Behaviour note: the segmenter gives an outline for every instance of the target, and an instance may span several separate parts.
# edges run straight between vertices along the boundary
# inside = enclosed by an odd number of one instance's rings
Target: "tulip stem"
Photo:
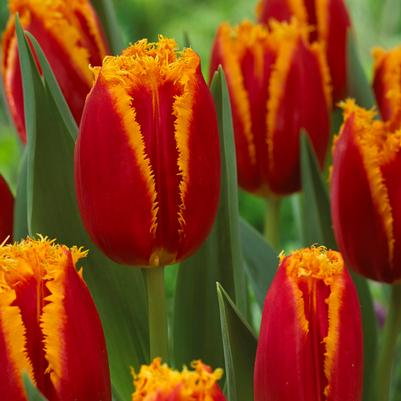
[[[156,357],[161,357],[164,361],[168,361],[168,328],[166,306],[166,302],[164,280],[164,267],[153,267],[144,269],[145,277],[147,286],[148,302],[149,335],[150,343],[150,356],[152,360]]]
[[[264,230],[265,238],[270,245],[275,249],[278,249],[280,244],[280,212],[281,198],[277,197],[269,197],[266,201],[266,206],[265,225]]]
[[[401,329],[401,284],[392,285],[389,310],[384,329],[381,350],[379,356],[376,374],[377,386],[376,388],[378,397],[381,401],[388,401],[390,396],[390,388],[394,359],[396,355],[397,343]]]

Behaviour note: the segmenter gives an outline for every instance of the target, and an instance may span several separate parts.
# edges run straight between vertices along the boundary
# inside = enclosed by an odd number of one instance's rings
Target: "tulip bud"
[[[320,247],[314,247],[296,251],[286,257],[282,256],[279,268],[266,296],[256,356],[254,383],[255,401],[318,401],[322,400],[339,401],[361,401],[363,365],[362,336],[360,309],[355,287],[345,267],[340,253]]]
[[[9,105],[10,111],[22,141],[26,142],[22,85],[15,27],[15,16],[18,12],[23,28],[33,34],[38,41],[48,60],[66,100],[77,123],[79,124],[85,100],[92,83],[92,76],[88,65],[100,65],[107,51],[107,45],[98,18],[89,0],[10,0],[9,5],[11,15],[4,33],[2,43],[2,74],[6,98]]]
[[[299,145],[301,129],[305,129],[309,135],[320,162],[324,163],[329,137],[330,88],[328,73],[321,48],[316,44],[311,46],[305,41],[306,31],[296,23],[272,23],[271,32],[262,26],[246,21],[234,29],[225,23],[221,25],[217,33],[212,54],[211,75],[221,63],[226,75],[231,99],[235,137],[239,185],[246,190],[265,197],[271,192],[279,195],[292,193],[300,189],[300,172]]]
[[[333,96],[335,101],[341,100],[346,96],[347,90],[347,50],[348,32],[351,24],[349,15],[347,9],[343,0],[315,0],[311,1],[303,0],[261,0],[258,5],[257,10],[258,20],[263,23],[268,23],[269,20],[274,19],[281,21],[288,21],[293,17],[303,24],[311,27],[309,37],[311,42],[319,41],[324,45],[329,66],[333,87]]]
[[[392,128],[391,123],[375,120],[375,112],[366,110],[356,106],[354,101],[350,100],[344,103],[344,122],[334,148],[331,184],[331,203],[333,223],[336,239],[348,265],[361,274],[371,279],[391,283],[401,279],[401,212],[399,171],[401,167],[401,132]]]
[[[0,245],[6,240],[12,242],[13,230],[13,225],[14,203],[14,198],[4,178],[0,174]]]
[[[373,86],[377,101],[378,106],[381,113],[382,118],[387,121],[396,118],[398,121],[398,126],[401,126],[401,71],[401,46],[388,51],[381,49],[375,49],[373,55],[375,60],[374,67],[374,77]]]
[[[25,372],[49,401],[111,401],[111,393],[106,348],[100,320],[88,289],[85,284],[80,273],[75,270],[75,263],[86,254],[79,249],[56,245],[53,241],[42,238],[38,240],[27,239],[19,243],[0,247],[0,379],[1,399],[7,401],[27,401],[21,376]]]
[[[158,43],[149,43],[143,39],[127,49],[118,57],[106,57],[101,68],[95,68],[95,82],[87,100],[82,119],[76,151],[75,172],[78,201],[82,218],[91,238],[110,258],[124,264],[161,266],[181,260],[196,250],[206,237],[213,223],[217,209],[220,187],[220,157],[217,118],[212,96],[202,76],[199,56],[191,49],[176,51],[176,41],[160,37]]]
[[[169,368],[166,364],[162,364],[160,358],[156,358],[149,366],[143,365],[140,370],[139,374],[133,373],[134,379],[135,391],[132,395],[132,401],[214,401],[226,401],[226,400],[217,383],[223,373],[221,369],[212,370],[209,366],[205,365],[200,361],[193,362],[192,366],[194,370],[188,370],[185,366],[182,372],[176,371]]]

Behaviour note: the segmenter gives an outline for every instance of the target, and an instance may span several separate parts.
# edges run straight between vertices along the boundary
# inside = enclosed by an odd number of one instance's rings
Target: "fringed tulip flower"
[[[145,365],[141,367],[139,374],[134,374],[134,384],[136,389],[132,396],[132,401],[226,401],[224,396],[217,383],[222,375],[222,369],[217,369],[213,372],[210,367],[199,361],[195,361],[192,365],[194,370],[188,370],[185,366],[182,372],[170,369],[166,364],[162,364],[160,358],[156,358],[149,366]]]
[[[331,202],[334,230],[338,245],[348,265],[361,274],[371,279],[389,283],[401,280],[401,183],[399,176],[401,165],[401,132],[398,127],[394,129],[392,121],[384,122],[375,119],[375,112],[362,109],[350,100],[344,104],[344,122],[333,151],[333,163],[331,183]]]
[[[26,139],[22,85],[15,27],[15,14],[19,13],[20,20],[24,29],[32,33],[38,41],[44,52],[51,66],[65,98],[77,123],[79,123],[86,97],[92,85],[92,75],[88,67],[90,65],[100,65],[107,51],[107,45],[97,16],[89,0],[9,0],[9,6],[11,15],[6,29],[3,35],[2,48],[2,74],[6,97],[13,118],[21,138],[25,143]]]
[[[19,243],[0,247],[0,399],[6,401],[27,401],[22,381],[22,374],[26,373],[43,394],[50,401],[111,401],[111,393],[106,348],[100,320],[88,289],[83,281],[81,273],[75,270],[75,263],[86,254],[79,249],[56,245],[53,241],[42,238],[38,240],[27,239]]]
[[[361,401],[363,365],[362,336],[360,309],[355,287],[345,267],[340,253],[319,247],[297,250],[288,256],[281,258],[280,266],[266,296],[256,356],[254,378],[254,401]]]
[[[4,178],[0,174],[0,245],[6,240],[11,242],[13,234],[13,226],[14,202],[14,198]]]
[[[349,15],[344,0],[261,0],[258,6],[257,11],[259,21],[263,23],[268,23],[272,18],[281,21],[288,21],[294,17],[303,24],[310,27],[310,31],[309,38],[311,42],[320,41],[324,46],[329,66],[333,85],[333,96],[335,101],[343,99],[347,93],[347,43],[351,24]]]
[[[181,260],[196,250],[206,237],[213,223],[217,209],[220,187],[220,157],[217,118],[212,96],[202,76],[199,56],[191,49],[176,51],[176,41],[161,37],[157,43],[149,43],[143,39],[127,49],[118,57],[106,57],[101,68],[95,68],[95,81],[85,106],[76,150],[75,167],[76,186],[81,215],[86,227],[94,242],[111,258],[119,262],[132,265],[162,266]]]
[[[374,77],[373,86],[377,102],[382,118],[387,121],[397,118],[398,120],[398,126],[401,127],[401,117],[400,113],[401,109],[401,46],[388,51],[381,49],[375,49],[373,53],[375,61],[374,66]]]
[[[246,21],[234,29],[224,22],[218,30],[213,49],[211,65],[211,76],[221,63],[226,75],[230,94],[233,115],[239,184],[246,190],[262,196],[272,193],[280,195],[292,193],[300,189],[300,171],[299,146],[301,129],[305,129],[310,137],[321,164],[325,158],[329,137],[330,86],[328,72],[322,49],[316,44],[310,45],[305,41],[306,30],[299,27],[297,23],[273,23],[270,31],[265,27]]]

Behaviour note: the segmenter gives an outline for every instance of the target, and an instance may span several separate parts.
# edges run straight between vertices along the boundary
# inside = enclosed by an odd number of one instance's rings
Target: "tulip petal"
[[[331,191],[333,224],[337,241],[351,267],[367,277],[377,280],[388,282],[394,281],[395,275],[393,269],[395,258],[395,234],[393,208],[390,200],[398,195],[392,191],[390,199],[389,187],[383,172],[390,177],[389,164],[399,146],[399,134],[389,134],[386,125],[379,121],[374,121],[374,113],[356,107],[354,103],[350,101],[345,104],[345,121],[334,151]]]
[[[0,380],[1,396],[4,400],[21,401],[26,401],[25,393],[23,387],[21,372],[26,372],[32,380],[33,376],[32,366],[27,356],[25,331],[20,312],[18,307],[12,305],[15,300],[15,293],[11,291],[2,292],[2,288],[9,286],[1,281],[5,278],[2,278],[0,269],[0,365],[1,369]]]
[[[43,330],[46,358],[49,363],[48,370],[59,400],[68,401],[104,400],[110,399],[110,386],[107,359],[107,353],[100,321],[97,315],[95,306],[88,290],[79,274],[75,270],[71,252],[67,252],[65,264],[62,270],[49,271],[47,285],[50,295],[45,298],[46,304],[43,309],[41,320],[41,326]]]

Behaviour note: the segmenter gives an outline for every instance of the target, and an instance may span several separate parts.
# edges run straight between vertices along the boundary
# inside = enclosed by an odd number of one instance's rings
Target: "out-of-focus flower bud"
[[[101,68],[95,69],[96,80],[85,105],[76,151],[75,174],[78,199],[82,218],[92,239],[110,258],[124,264],[160,266],[181,260],[196,250],[206,237],[213,223],[216,214],[220,192],[220,155],[217,118],[212,96],[202,76],[199,57],[191,48],[178,52],[175,40],[160,37],[158,43],[149,43],[144,39],[126,49],[120,57],[106,57]]]
[[[248,191],[264,196],[272,192],[276,194],[289,194],[300,189],[300,171],[299,146],[301,129],[305,129],[309,135],[321,165],[325,158],[329,137],[329,112],[331,105],[329,75],[322,50],[318,44],[310,45],[305,40],[307,32],[296,23],[272,23],[270,31],[263,26],[246,21],[234,28],[225,23],[220,26],[217,33],[212,54],[211,67],[211,76],[220,63],[226,74],[232,106],[236,148],[239,185]]]
[[[350,19],[344,0],[261,0],[258,5],[257,12],[259,21],[265,23],[272,19],[276,19],[280,21],[288,21],[293,17],[306,26],[311,27],[309,36],[311,42],[320,41],[324,45],[329,66],[333,85],[333,95],[335,101],[343,99],[347,93],[347,45],[348,33],[351,24]]]
[[[281,264],[266,296],[256,357],[254,383],[255,401],[317,401],[321,400],[340,401],[361,401],[363,366],[363,349],[360,309],[355,287],[345,267],[340,253],[322,248],[316,247],[296,251],[288,256],[281,258]]]
[[[13,235],[13,228],[14,202],[14,198],[4,178],[0,174],[0,244],[2,244],[7,238],[11,243]]]
[[[338,245],[348,265],[364,276],[371,279],[391,283],[401,279],[401,184],[399,178],[399,173],[401,166],[401,130],[393,130],[391,122],[383,122],[375,119],[375,112],[366,110],[356,106],[354,101],[349,100],[344,105],[344,123],[334,146],[331,185],[331,202],[334,230]]]
[[[133,373],[134,379],[135,391],[132,395],[132,401],[217,401],[226,401],[224,396],[217,383],[223,373],[221,369],[217,369],[214,371],[208,366],[199,361],[192,362],[193,371],[186,368],[181,372],[170,369],[166,364],[162,364],[160,358],[156,358],[149,366],[145,365],[141,367],[139,374]]]
[[[79,249],[56,245],[51,241],[43,238],[39,240],[26,239],[19,244],[0,246],[0,379],[1,399],[9,401],[27,401],[21,376],[25,372],[49,401],[111,401],[111,395],[107,353],[101,323],[94,304],[80,273],[75,270],[75,263],[86,254]]]
[[[388,51],[381,49],[375,49],[373,55],[375,60],[374,67],[374,77],[373,86],[378,106],[383,120],[387,121],[397,119],[398,127],[401,127],[401,46]]]
[[[44,52],[51,66],[65,98],[77,123],[79,124],[86,96],[91,88],[92,76],[88,65],[100,65],[108,49],[98,18],[89,0],[10,0],[9,5],[11,15],[2,39],[2,74],[6,97],[15,124],[22,140],[26,141],[22,84],[15,28],[15,14],[19,13],[20,20],[24,29],[32,33],[38,41]]]

